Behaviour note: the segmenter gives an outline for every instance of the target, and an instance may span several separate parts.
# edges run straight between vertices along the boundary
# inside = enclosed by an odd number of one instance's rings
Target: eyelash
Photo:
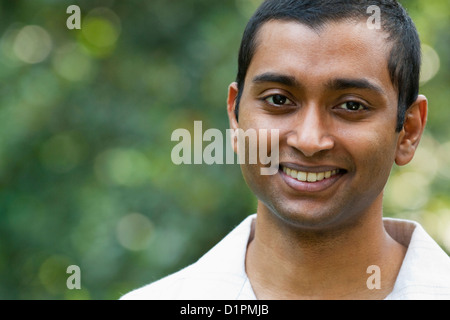
[[[345,111],[354,113],[369,110],[369,107],[365,104],[358,101],[346,101],[344,102],[339,104],[333,109],[337,109]],[[271,95],[264,97],[262,100],[272,106],[279,107],[288,106],[292,106],[294,103],[288,98],[284,95],[280,94],[271,94]],[[360,107],[356,110],[352,110],[341,108],[340,109],[341,106],[347,104],[351,104],[349,103],[358,105]],[[284,103],[279,103],[271,102],[267,101],[270,99],[274,99],[275,97],[280,98],[283,100],[285,100]],[[285,103],[288,102],[290,103]]]
[[[358,101],[346,101],[344,102],[339,104],[334,108],[350,112],[358,112],[365,111],[369,110],[369,107],[365,104]],[[343,105],[348,104],[350,103],[354,104],[359,105],[359,106],[358,110],[352,110],[340,108]]]
[[[271,95],[264,97],[262,100],[272,106],[279,107],[287,106],[291,106],[294,104],[289,98],[284,95],[280,94],[271,94]],[[275,98],[276,97],[285,100],[284,104],[272,102],[267,101],[271,98]],[[286,102],[290,102],[288,103],[286,105]]]

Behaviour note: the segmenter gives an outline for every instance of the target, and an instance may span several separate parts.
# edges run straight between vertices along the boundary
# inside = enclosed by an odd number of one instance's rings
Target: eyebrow
[[[386,95],[383,89],[377,85],[363,78],[361,79],[355,79],[339,78],[337,79],[333,79],[327,82],[326,86],[328,90],[339,91],[350,89],[356,89],[369,90],[374,91],[383,95]]]
[[[370,90],[385,95],[385,93],[382,88],[366,79],[362,78],[336,78],[328,81],[325,86],[328,90],[335,91],[341,91],[351,89]],[[252,79],[254,83],[259,83],[270,82],[279,83],[287,86],[292,87],[304,88],[306,86],[297,81],[297,79],[293,76],[271,72],[267,72],[256,76]]]
[[[271,82],[278,83],[291,87],[303,87],[295,78],[295,77],[287,75],[269,72],[255,76],[253,79],[253,82],[256,83]]]

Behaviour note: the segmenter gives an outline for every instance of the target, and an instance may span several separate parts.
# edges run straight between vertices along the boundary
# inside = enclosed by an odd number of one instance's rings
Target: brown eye
[[[267,98],[266,99],[267,102],[272,105],[278,106],[282,106],[288,104],[292,104],[292,103],[288,98],[284,96],[279,94],[274,94],[276,95],[272,95]]]
[[[350,111],[359,111],[367,109],[364,105],[358,102],[353,101],[349,101],[339,105],[339,108]]]

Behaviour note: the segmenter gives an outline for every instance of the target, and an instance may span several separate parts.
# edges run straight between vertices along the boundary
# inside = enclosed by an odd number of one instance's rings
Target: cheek
[[[241,164],[241,169],[244,180],[248,187],[256,197],[258,199],[264,201],[264,199],[270,199],[273,188],[269,187],[274,184],[273,183],[274,176],[268,175],[261,175],[260,166],[252,164]]]
[[[264,198],[264,194],[268,191],[267,186],[273,184],[273,177],[278,173],[279,163],[279,147],[280,131],[268,123],[260,121],[256,117],[251,122],[243,120],[240,124],[240,129],[237,134],[243,134],[243,138],[237,138],[238,150],[238,155],[241,160],[241,169],[244,179],[251,190],[260,198]]]
[[[353,136],[346,139],[347,143],[347,150],[351,150],[352,156],[356,171],[358,175],[365,176],[369,181],[376,182],[384,186],[388,178],[395,159],[396,144],[395,135],[389,134],[385,128],[382,130],[367,130],[360,133],[357,137]]]
[[[256,115],[249,120],[248,117],[243,118],[239,123],[240,133],[245,135],[245,148],[246,157],[251,156],[255,157],[257,155],[258,164],[260,161],[265,164],[268,159],[261,159],[265,156],[271,156],[272,150],[276,152],[279,148],[279,144],[283,131],[279,129],[279,127],[276,122],[270,120],[263,116],[258,116]],[[238,139],[238,145],[242,145],[244,139]],[[254,140],[253,137],[257,137]],[[251,154],[247,153],[251,152]]]

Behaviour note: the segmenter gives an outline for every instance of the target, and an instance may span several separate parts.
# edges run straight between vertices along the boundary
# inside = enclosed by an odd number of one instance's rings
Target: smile
[[[338,169],[328,171],[316,172],[309,172],[299,171],[292,169],[284,167],[282,167],[283,172],[285,172],[285,173],[293,178],[303,182],[315,182],[324,180],[334,176],[340,173],[340,170]]]
[[[279,171],[283,180],[289,187],[297,192],[307,193],[324,191],[342,181],[342,177],[346,176],[347,170],[336,168],[315,168],[303,169],[308,171],[297,170],[281,165]]]

